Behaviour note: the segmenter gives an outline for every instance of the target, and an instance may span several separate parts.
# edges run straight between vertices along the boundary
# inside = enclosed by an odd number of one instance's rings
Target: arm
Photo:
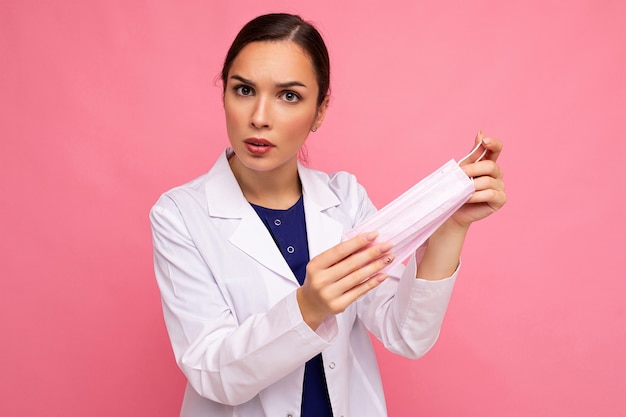
[[[387,266],[383,262],[393,256],[382,242],[376,245],[369,246],[366,235],[357,235],[311,260],[305,284],[298,290],[300,307],[305,317],[311,317],[309,324],[313,327],[347,308],[351,309],[346,317],[358,317],[368,329],[392,352],[409,357],[418,357],[427,351],[436,340],[455,278],[435,282],[416,280],[415,258],[406,270],[402,265],[389,270],[389,276],[379,273],[381,267]],[[352,175],[337,175],[329,185],[341,202],[340,209],[328,214],[342,221],[347,228],[360,223],[377,212],[363,188]],[[358,251],[364,245],[369,247],[367,251]]]
[[[239,322],[226,292],[208,265],[186,224],[189,218],[184,218],[176,204],[169,197],[163,197],[151,211],[151,221],[153,233],[155,272],[162,298],[164,317],[177,362],[193,388],[201,395],[213,401],[230,405],[240,404],[255,396],[261,390],[298,368],[332,341],[336,334],[322,326],[316,333],[303,322],[293,291],[269,309]],[[191,221],[190,227],[203,230],[201,225]],[[285,349],[290,346],[299,346],[285,355]],[[235,258],[225,262],[237,262]]]
[[[499,209],[506,201],[501,171],[495,162],[501,152],[502,144],[495,139],[483,138],[480,133],[475,142],[482,141],[487,151],[486,160],[476,163],[464,164],[463,168],[467,175],[473,178],[476,190],[468,202],[462,207],[431,236],[426,246],[420,249],[421,260],[416,268],[415,258],[409,264],[398,281],[390,279],[377,290],[368,295],[361,304],[360,314],[370,330],[393,352],[411,357],[417,357],[424,354],[436,341],[458,271],[460,255],[464,241],[471,223],[486,217]]]
[[[484,159],[476,163],[467,163],[462,166],[466,174],[474,180],[476,190],[468,202],[463,206],[430,237],[424,256],[418,268],[416,277],[428,280],[438,280],[450,276],[457,268],[463,244],[469,228],[472,223],[482,219],[496,212],[506,203],[506,197],[503,179],[503,174],[496,162],[502,150],[502,142],[492,138],[485,138],[480,131],[476,138],[476,145],[481,141],[487,152]]]

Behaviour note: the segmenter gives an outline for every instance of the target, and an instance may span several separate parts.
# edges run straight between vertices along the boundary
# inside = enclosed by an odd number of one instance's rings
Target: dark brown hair
[[[237,35],[229,49],[225,59],[221,75],[224,90],[225,90],[229,71],[235,58],[247,44],[260,41],[276,41],[289,40],[297,44],[311,60],[316,76],[319,90],[317,100],[318,107],[329,93],[330,83],[330,65],[328,52],[325,44],[318,30],[311,23],[304,21],[300,16],[282,13],[274,13],[257,17],[246,24]]]

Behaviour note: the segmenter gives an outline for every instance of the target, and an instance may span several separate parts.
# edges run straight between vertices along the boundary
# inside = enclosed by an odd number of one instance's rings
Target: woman
[[[253,19],[240,31],[227,53],[222,73],[227,131],[231,145],[207,174],[164,194],[151,211],[156,275],[161,293],[165,319],[177,362],[188,380],[181,416],[294,416],[377,417],[387,415],[382,388],[369,331],[391,351],[414,359],[424,354],[436,340],[458,270],[460,252],[470,224],[498,210],[506,201],[501,171],[495,162],[503,146],[497,140],[479,137],[488,153],[485,161],[465,165],[463,169],[474,181],[477,192],[431,236],[420,263],[414,259],[389,274],[380,272],[394,257],[391,243],[377,242],[375,230],[341,242],[341,235],[375,212],[375,208],[353,176],[344,172],[328,175],[299,164],[298,155],[310,131],[316,131],[324,121],[329,99],[329,60],[324,42],[313,26],[294,15],[272,14]]]

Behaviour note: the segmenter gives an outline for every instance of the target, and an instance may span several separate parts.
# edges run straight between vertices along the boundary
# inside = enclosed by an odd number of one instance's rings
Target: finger
[[[479,130],[475,138],[474,145],[474,146],[482,142],[485,137],[484,132],[483,134],[482,130]]]
[[[503,181],[497,178],[489,176],[480,176],[482,177],[477,177],[473,179],[475,191],[481,191],[491,189],[498,191],[505,191],[505,185]]]
[[[482,157],[487,150],[482,143],[483,135],[482,131],[479,131],[475,138],[473,147],[469,154],[460,161],[459,165],[464,166],[473,163]]]
[[[369,261],[358,268],[346,274],[336,274],[341,277],[333,283],[334,289],[337,293],[344,293],[370,279],[394,261],[395,257],[392,253],[384,253],[383,255]]]
[[[373,245],[355,253],[345,258],[328,269],[330,273],[338,277],[345,277],[355,272],[366,268],[366,271],[360,273],[361,275],[371,270],[370,264],[375,263],[375,261],[379,260],[391,250],[393,246],[390,242],[385,242]],[[374,270],[361,278],[364,279],[378,270]]]
[[[488,152],[485,156],[485,159],[495,161],[497,160],[501,152],[503,147],[503,143],[499,140],[494,138],[488,137],[483,137],[482,140],[483,145]]]
[[[352,238],[342,242],[323,252],[310,261],[318,268],[321,269],[326,269],[336,264],[356,252],[360,251],[369,245],[372,245],[375,240],[378,236],[378,232],[366,232],[358,235]]]
[[[487,204],[496,210],[501,207],[506,203],[507,199],[507,195],[503,190],[499,190],[491,188],[483,190],[476,191],[467,202],[469,204],[479,203],[483,203]]]
[[[497,163],[493,160],[483,160],[478,162],[470,164],[464,165],[463,164],[462,168],[466,175],[471,178],[475,178],[483,176],[489,176],[500,179],[503,178],[503,173],[501,169]]]
[[[339,302],[346,306],[357,300],[366,294],[370,291],[378,286],[388,278],[388,275],[383,273],[377,273],[364,281],[352,287],[343,293],[338,299]]]

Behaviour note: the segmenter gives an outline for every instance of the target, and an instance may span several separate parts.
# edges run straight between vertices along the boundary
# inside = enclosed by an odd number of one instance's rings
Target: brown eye
[[[235,87],[235,91],[238,95],[243,96],[249,96],[253,95],[254,91],[253,90],[250,86],[244,85],[239,86]]]
[[[300,100],[300,96],[296,93],[292,91],[284,91],[281,96],[283,100],[290,103],[294,103],[299,101]]]

